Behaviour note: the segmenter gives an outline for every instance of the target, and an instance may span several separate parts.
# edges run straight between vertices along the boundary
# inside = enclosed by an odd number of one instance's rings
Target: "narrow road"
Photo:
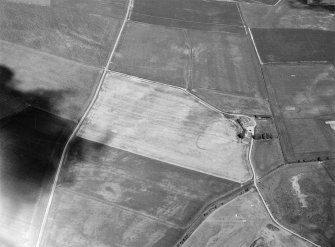
[[[321,246],[298,234],[287,228],[281,224],[275,219],[268,206],[258,186],[256,174],[252,161],[252,151],[254,143],[254,141],[251,137],[251,141],[248,155],[248,159],[252,172],[253,179],[253,183],[260,197],[263,204],[264,204],[265,208],[273,222],[276,224],[285,231],[286,231],[295,236],[317,247],[321,247]],[[237,114],[225,113],[214,107],[205,102],[201,99],[187,90],[183,89],[185,88],[180,88],[180,89],[185,91],[197,99],[209,108],[221,113],[221,114],[240,117],[244,117],[249,119],[254,123],[253,127],[253,131],[256,126],[256,121],[252,118],[246,115],[241,114]]]
[[[95,103],[97,99],[106,75],[108,71],[108,67],[115,53],[116,49],[118,45],[127,22],[130,17],[133,6],[133,0],[129,0],[126,14],[121,27],[110,55],[99,82],[95,92],[92,98],[83,115],[78,123],[67,141],[63,150],[55,176],[52,186],[50,195],[39,233],[36,245],[36,247],[40,247],[41,245],[42,239],[44,232],[50,209],[53,199],[62,166],[65,161],[66,156],[69,148],[72,141],[76,136],[80,128],[88,114],[91,109]]]

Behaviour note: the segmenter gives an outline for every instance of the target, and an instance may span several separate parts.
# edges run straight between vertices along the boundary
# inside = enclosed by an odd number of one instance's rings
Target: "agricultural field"
[[[335,59],[334,47],[335,37],[335,32],[307,29],[288,29],[282,28],[274,29],[252,28],[251,31],[262,63],[277,63],[300,62],[327,62],[334,63]]]
[[[335,246],[334,208],[335,192],[335,91],[334,14],[329,7],[301,7],[300,0],[161,0],[3,0],[0,4],[0,246],[9,247],[188,247],[221,246],[312,247],[308,243],[284,230],[272,220],[272,216],[287,228],[325,247]],[[254,184],[259,185],[271,212],[267,210]],[[256,121],[255,133],[250,136],[254,122],[249,117]]]
[[[215,107],[224,111],[253,114],[271,114],[267,100],[261,70],[254,51],[244,29],[240,28],[230,32],[208,32],[191,29],[180,29],[135,22],[129,22],[126,27],[124,37],[116,52],[115,56],[110,66],[112,70],[139,77],[185,88]]]
[[[101,15],[97,13],[93,13],[81,8],[75,8],[75,3],[71,4],[67,2],[63,4],[59,1],[49,7],[37,5],[17,3],[2,1],[0,4],[0,39],[13,43],[25,46],[72,60],[97,67],[101,67],[106,64],[110,50],[119,31],[123,10],[116,15],[112,17]],[[87,4],[88,10],[92,4]]]
[[[194,30],[188,30],[187,32],[191,50],[192,61],[191,74],[191,82],[188,88],[193,93],[212,105],[223,111],[227,111],[237,113],[260,114],[270,114],[269,106],[265,94],[264,83],[256,55],[251,47],[251,43],[243,29],[238,32],[232,33],[206,32]]]
[[[335,160],[326,160],[328,161],[324,161],[323,164],[327,172],[331,179],[335,182]]]
[[[9,246],[33,246],[37,236],[50,189],[52,179],[54,175],[60,156],[62,150],[72,128],[73,124],[70,122],[34,108],[28,107],[20,112],[10,116],[0,119],[0,155],[1,159],[0,166],[0,216],[1,220],[0,227],[0,244],[7,242]]]
[[[332,107],[335,103],[335,93],[333,85],[335,81],[335,69],[333,65],[325,64],[302,64],[298,65],[294,64],[286,65],[268,65],[264,66],[264,71],[270,94],[269,96],[275,107],[273,112],[276,118],[277,124],[281,137],[282,147],[288,161],[292,162],[300,160],[316,160],[319,158],[323,160],[329,157],[334,157],[335,137],[335,132],[329,122],[334,121],[335,117],[334,107]]]
[[[145,156],[197,171],[243,183],[251,178],[251,174],[247,159],[248,144],[242,143],[237,135],[241,131],[239,126],[232,120],[206,106],[183,90],[164,85],[114,73],[109,73],[106,78],[97,101],[91,110],[78,133],[80,137]]]
[[[66,163],[62,169],[61,177],[59,181],[54,205],[49,217],[44,246],[90,246],[86,243],[96,246],[108,245],[112,242],[122,246],[173,246],[198,212],[202,208],[210,201],[223,196],[230,191],[240,186],[238,183],[186,169],[114,148],[98,143],[89,141],[78,137],[73,144]],[[68,216],[77,211],[79,206],[81,212],[73,217]],[[94,240],[95,231],[99,231],[99,238]],[[103,212],[98,211],[103,207]]]
[[[185,247],[200,247],[207,246],[216,247],[257,246],[279,247],[283,246],[310,247],[313,246],[288,233],[276,227],[269,217],[257,193],[253,191],[251,191],[234,199],[225,205],[221,207],[207,218],[197,229],[182,246]]]
[[[283,1],[281,0],[233,0],[240,3],[240,7],[242,3],[249,3],[251,5],[258,5],[256,6],[263,5],[274,5],[278,3],[279,1]]]
[[[298,5],[300,0],[282,0],[275,6],[260,5],[245,3],[240,3],[240,8],[246,24],[251,28],[272,28],[309,29],[322,30],[335,31],[335,17],[333,13],[324,7],[309,6],[302,4]]]
[[[324,247],[329,247],[334,246],[335,242],[334,210],[335,190],[335,186],[334,181],[329,176],[322,163],[318,162],[311,162],[309,163],[298,163],[284,166],[267,176],[260,182],[260,186],[262,193],[266,200],[269,206],[271,211],[277,219],[277,220],[290,229],[315,242]]]
[[[158,25],[182,28],[190,28],[204,30],[221,30],[227,28],[232,28],[228,26],[243,26],[242,20],[236,3],[232,2],[221,1],[214,2],[198,0],[169,0],[165,1],[145,0],[135,1],[132,13],[132,20],[147,23]]]
[[[188,72],[187,72],[189,64],[189,50],[185,38],[185,32],[180,29],[176,29],[142,23],[128,22],[124,33],[122,41],[118,47],[114,58],[110,66],[112,70],[139,77],[185,88],[189,80]]]
[[[66,191],[56,190],[55,199],[50,213],[50,217],[45,230],[41,246],[46,247],[80,247],[103,246],[127,246],[131,247],[144,246],[165,247],[170,246],[180,234],[179,230],[158,221],[158,222],[144,215],[138,214],[124,208],[94,200],[88,196],[73,193]]]
[[[100,76],[100,69],[88,66],[69,60],[28,48],[3,41],[0,41],[0,64],[8,69],[12,74],[8,81],[0,85],[2,93],[7,95],[0,98],[5,98],[14,97],[19,98],[29,104],[61,117],[76,121],[81,117],[94,90]]]

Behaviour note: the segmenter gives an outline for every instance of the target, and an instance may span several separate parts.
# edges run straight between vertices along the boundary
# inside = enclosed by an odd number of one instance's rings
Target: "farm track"
[[[83,115],[66,143],[62,153],[61,157],[56,173],[52,186],[50,195],[46,209],[43,218],[42,224],[39,233],[37,242],[35,247],[41,247],[42,239],[44,231],[50,210],[52,202],[55,192],[63,163],[65,162],[70,144],[75,137],[80,128],[89,112],[98,98],[101,87],[104,81],[106,75],[108,71],[108,67],[115,53],[117,47],[120,40],[126,24],[130,17],[133,6],[133,0],[129,0],[126,14],[112,50],[99,82],[97,87],[95,93],[92,98]]]
[[[101,87],[104,81],[106,74],[111,71],[108,68],[114,55],[120,40],[126,24],[131,14],[133,4],[133,0],[129,0],[126,14],[118,35],[111,53],[95,92],[85,112],[72,133],[65,145],[56,173],[47,207],[44,215],[42,225],[40,230],[36,247],[40,247],[46,223],[56,188],[61,169],[64,162],[65,162],[68,150],[72,141],[75,137],[89,112],[95,103],[99,95]],[[273,216],[258,187],[258,183],[254,167],[252,163],[251,156],[252,150],[254,143],[253,139],[251,138],[250,146],[248,156],[249,165],[250,165],[253,177],[249,182],[210,203],[205,207],[199,213],[194,219],[186,232],[179,242],[186,240],[189,235],[202,223],[205,218],[219,206],[224,205],[227,201],[232,199],[234,196],[243,194],[246,191],[253,185],[256,189],[270,217],[279,227],[297,237],[315,246],[320,246],[315,243],[290,230],[278,222]],[[202,104],[215,111],[225,116],[243,117],[250,119],[254,124],[253,128],[255,128],[256,124],[255,120],[249,116],[240,114],[225,113],[202,100],[191,92],[186,88],[176,86],[172,86],[184,91],[201,102]],[[252,42],[257,54],[260,63],[262,64],[251,33],[249,28],[247,28],[252,39]],[[177,246],[181,246],[182,244],[177,243]],[[279,0],[276,5],[281,1]],[[163,84],[162,82],[157,84]],[[165,84],[164,84],[166,86],[170,86]]]
[[[248,159],[252,172],[253,176],[252,181],[253,179],[253,184],[256,189],[256,190],[260,197],[263,204],[264,204],[265,208],[273,222],[279,226],[279,227],[297,237],[317,247],[321,247],[321,246],[298,234],[287,228],[278,222],[273,215],[268,206],[258,186],[255,169],[254,168],[251,157],[252,153],[252,149],[254,144],[254,141],[251,137],[251,141],[248,155]],[[253,128],[256,128],[256,124],[255,120],[246,115],[236,114],[224,113],[212,106],[204,102],[204,104],[209,106],[212,110],[213,108],[217,111],[223,113],[221,114],[225,114],[233,116],[237,116],[241,117],[242,116],[252,120],[254,124]],[[180,241],[186,240],[189,236],[189,232],[194,232],[195,228],[194,229],[191,225],[192,229],[186,231],[186,234],[182,237]],[[199,222],[196,220],[192,221],[196,223],[198,227],[205,218],[206,217],[204,217],[203,217],[201,222]],[[211,204],[209,205],[208,205],[204,211],[210,210],[213,205]],[[190,92],[186,90],[189,93],[194,97],[199,98]],[[177,243],[176,245],[177,247],[182,246]],[[184,91],[186,89],[180,88]],[[277,168],[273,170],[277,170],[279,168]],[[221,204],[220,206],[224,206],[224,203],[223,205]],[[213,212],[215,210],[213,210],[209,212]],[[198,100],[202,101],[201,99]],[[240,192],[242,195],[241,191]]]

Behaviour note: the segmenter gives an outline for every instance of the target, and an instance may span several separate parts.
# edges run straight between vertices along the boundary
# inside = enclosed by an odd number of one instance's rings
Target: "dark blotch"
[[[20,210],[24,205],[37,203],[42,193],[49,193],[53,180],[64,146],[72,131],[75,125],[74,123],[49,113],[48,110],[51,106],[49,100],[50,95],[62,93],[57,91],[34,92],[24,93],[15,89],[14,84],[16,85],[21,82],[15,80],[15,72],[4,65],[0,65],[0,169],[0,174],[1,196],[6,197],[5,200],[11,204],[11,215],[15,215],[15,212]],[[33,99],[44,104],[45,108],[42,110],[31,106],[27,99]]]

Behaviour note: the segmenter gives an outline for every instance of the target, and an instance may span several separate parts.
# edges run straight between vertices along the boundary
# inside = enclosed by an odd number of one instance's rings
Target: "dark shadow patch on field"
[[[197,213],[208,203],[222,196],[239,187],[238,183],[180,167],[114,148],[105,145],[77,137],[70,149],[67,162],[63,166],[59,185],[110,203],[116,203],[123,207],[127,207],[136,212],[145,214],[182,228],[186,227]]]
[[[32,205],[36,207],[41,203],[40,198],[43,193],[48,193],[60,158],[61,153],[73,127],[74,123],[33,107],[26,103],[28,101],[38,101],[44,105],[44,109],[48,110],[51,107],[48,99],[52,96],[57,95],[61,97],[64,92],[43,90],[43,93],[39,92],[34,92],[24,93],[15,89],[13,85],[21,82],[15,80],[15,72],[2,64],[0,70],[1,77],[0,86],[1,98],[9,98],[23,106],[19,111],[14,111],[4,117],[0,121],[0,156],[1,162],[0,167],[1,201],[10,205],[10,212],[5,212],[15,218],[19,211],[26,205]],[[2,110],[5,105],[1,105],[0,112],[4,111]]]
[[[138,226],[131,222],[128,223],[127,229],[136,229],[136,246],[172,246],[180,238],[182,234],[194,220],[202,217],[202,212],[210,212],[213,206],[210,202],[220,202],[239,192],[240,184],[230,181],[180,167],[111,147],[102,144],[77,137],[72,144],[68,154],[67,162],[63,165],[57,188],[60,193],[69,192],[78,195],[84,195],[97,204],[103,203],[110,210],[118,204],[117,208],[122,208],[131,211],[135,218],[142,218],[148,229],[155,228],[151,233],[152,236],[157,236],[155,244],[151,245],[146,236],[147,233],[142,231],[142,223]],[[52,238],[56,238],[68,228],[64,228],[65,224],[59,224],[55,223],[51,229],[56,229],[57,235],[52,234]],[[118,226],[126,224],[122,220],[108,223],[110,229],[119,228]],[[71,231],[82,236],[82,227],[71,226]],[[76,210],[71,202],[65,202],[67,210]],[[103,219],[93,226],[84,224],[94,232],[93,228],[103,224]],[[163,224],[165,229],[163,234],[158,234],[161,230],[154,226]],[[116,238],[119,245],[126,245],[125,240]],[[59,218],[69,219],[62,216],[63,212],[56,212]],[[92,235],[85,235],[86,239],[93,239]],[[119,236],[126,233],[118,233]],[[90,208],[85,210],[94,210]]]

